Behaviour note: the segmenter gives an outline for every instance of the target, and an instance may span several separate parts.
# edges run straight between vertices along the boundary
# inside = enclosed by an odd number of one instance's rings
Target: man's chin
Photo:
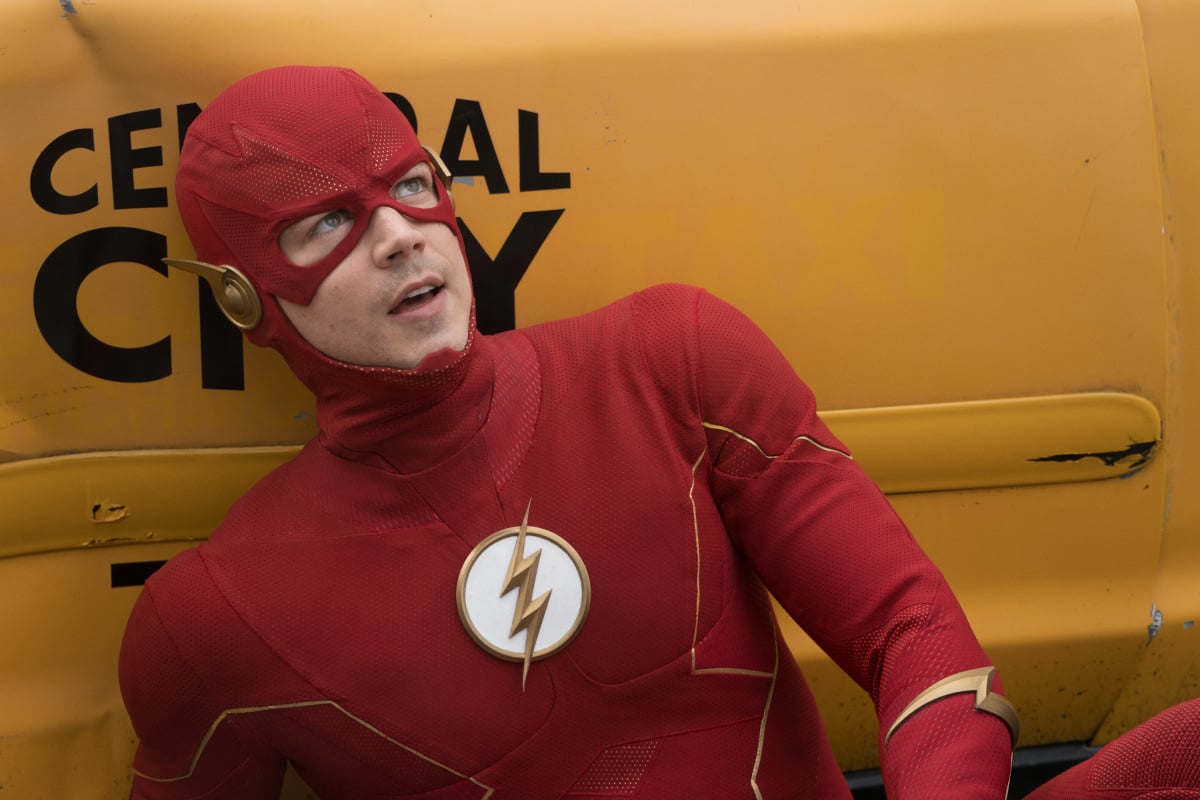
[[[439,369],[449,366],[462,357],[471,339],[467,336],[467,340],[456,346],[448,344],[444,346],[433,349],[414,363],[409,361],[399,368],[414,371],[430,371]]]
[[[426,355],[415,365],[406,368],[413,371],[430,371],[440,369],[448,366],[461,357],[462,351],[453,349],[449,347],[445,347],[434,351]]]

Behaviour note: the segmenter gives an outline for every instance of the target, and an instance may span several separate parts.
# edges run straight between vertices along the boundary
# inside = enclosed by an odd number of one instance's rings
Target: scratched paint
[[[1075,462],[1091,458],[1099,460],[1107,466],[1114,467],[1127,459],[1133,460],[1127,467],[1131,469],[1145,465],[1153,455],[1159,442],[1137,442],[1124,449],[1112,451],[1058,454],[1028,459],[1033,462],[1058,462],[1062,463]]]
[[[1157,608],[1156,604],[1152,604],[1151,613],[1151,623],[1147,626],[1148,636],[1147,645],[1149,645],[1158,634],[1161,629],[1163,622],[1163,614],[1161,610]]]
[[[93,504],[91,517],[93,522],[102,524],[119,522],[129,516],[129,512],[126,506],[122,504],[104,503]]]
[[[59,3],[64,12],[64,16],[71,14],[76,14],[78,13],[71,0],[59,0]]]

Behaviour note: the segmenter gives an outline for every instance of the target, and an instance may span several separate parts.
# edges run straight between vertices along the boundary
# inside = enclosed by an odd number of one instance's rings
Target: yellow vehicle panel
[[[618,0],[588,8],[552,0],[513,4],[302,0],[287,5],[139,0],[10,0],[0,11],[0,157],[3,161],[0,310],[0,601],[10,645],[0,655],[0,786],[17,798],[116,798],[127,794],[134,740],[116,688],[116,654],[126,614],[152,565],[205,537],[240,492],[314,433],[313,402],[273,353],[241,345],[193,275],[161,269],[160,257],[191,255],[169,192],[183,128],[222,87],[252,70],[285,63],[344,63],[395,95],[459,176],[455,192],[478,288],[481,322],[495,329],[579,313],[655,282],[698,283],[742,308],[770,334],[817,393],[826,419],[885,490],[956,590],[1022,715],[1021,747],[1107,741],[1166,706],[1200,694],[1200,493],[1200,421],[1189,407],[1200,394],[1200,244],[1200,6],[1186,0],[756,0],[748,4]],[[855,771],[878,763],[870,702],[786,620],[787,637],[812,683],[843,768]]]

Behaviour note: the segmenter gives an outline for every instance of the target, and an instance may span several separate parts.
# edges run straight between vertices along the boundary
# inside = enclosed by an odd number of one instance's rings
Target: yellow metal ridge
[[[0,508],[4,509],[0,531],[0,558],[73,549],[159,542],[198,540],[206,538],[230,506],[254,482],[298,451],[298,446],[125,451],[75,454],[0,463]]]
[[[1160,438],[1161,422],[1155,405],[1138,395],[1103,392],[1024,398],[827,411],[820,415],[882,489],[888,494],[1023,486],[1098,480],[1125,475],[1142,467],[1153,457]],[[0,558],[71,549],[170,541],[200,540],[208,536],[232,503],[261,476],[299,451],[297,446],[93,452],[0,463],[0,506],[5,510],[0,531]]]
[[[1161,437],[1161,420],[1155,405],[1141,396],[1116,391],[831,411],[820,415],[836,435],[844,441],[869,475],[889,494],[1025,486],[1099,480],[1126,475],[1141,468],[1153,457]]]

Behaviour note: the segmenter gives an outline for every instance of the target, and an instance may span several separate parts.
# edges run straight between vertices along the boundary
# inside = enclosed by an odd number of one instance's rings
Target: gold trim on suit
[[[975,709],[991,714],[1001,719],[1009,728],[1012,741],[1015,745],[1019,735],[1019,719],[1015,708],[1007,698],[991,690],[996,672],[995,667],[983,667],[954,674],[930,686],[909,703],[892,724],[884,738],[885,745],[900,725],[923,707],[950,695],[971,692],[975,693]]]
[[[755,441],[749,437],[729,427],[715,423],[702,421],[701,426],[707,429],[726,433],[752,446],[766,459],[773,460],[780,458],[783,454],[769,454]],[[807,435],[798,435],[791,440],[792,444],[799,441],[804,441],[824,451],[840,455],[853,461],[853,457],[850,453],[840,449],[828,446]]]
[[[293,703],[229,709],[222,712],[211,725],[199,744],[187,772],[180,776],[164,778],[149,775],[134,769],[134,774],[142,779],[157,783],[171,783],[186,780],[194,775],[203,754],[220,724],[229,717],[235,715],[326,706],[332,708],[379,737],[412,755],[462,780],[466,780],[483,790],[480,800],[486,800],[493,794],[494,789],[465,774],[437,761],[394,739],[373,725],[350,712],[333,700],[313,700]]]

